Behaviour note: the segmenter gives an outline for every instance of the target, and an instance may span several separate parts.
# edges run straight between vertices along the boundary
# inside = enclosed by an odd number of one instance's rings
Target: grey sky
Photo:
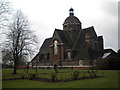
[[[77,16],[82,23],[82,27],[85,28],[89,27],[90,26],[94,26],[96,32],[98,36],[101,35],[103,36],[104,40],[104,47],[107,48],[111,48],[115,50],[116,52],[118,49],[118,0],[8,0],[13,3],[12,4],[14,9],[21,9],[28,17],[31,23],[31,27],[35,32],[39,39],[39,46],[41,45],[45,38],[47,38],[52,37],[53,31],[54,33],[55,28],[62,29],[62,25],[65,19],[68,17],[69,13],[68,11],[72,6],[74,9],[75,16]]]

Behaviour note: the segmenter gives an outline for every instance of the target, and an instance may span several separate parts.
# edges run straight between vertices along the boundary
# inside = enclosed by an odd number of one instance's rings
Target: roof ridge
[[[90,29],[88,28],[93,28],[94,30],[94,26],[90,26],[90,27],[85,28],[82,30]]]
[[[55,27],[55,31],[64,31],[60,29],[56,29]]]
[[[68,43],[68,40],[63,30],[57,29],[55,29],[54,33],[56,32],[63,43]],[[53,34],[53,35],[54,35],[55,34]]]
[[[72,48],[73,49],[75,49],[75,47],[81,34],[83,30],[81,28],[81,31],[80,31],[76,40]]]

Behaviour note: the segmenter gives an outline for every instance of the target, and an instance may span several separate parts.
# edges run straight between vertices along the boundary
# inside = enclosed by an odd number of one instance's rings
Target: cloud
[[[102,2],[101,7],[100,6],[101,12],[102,10],[104,14],[105,13],[109,15],[117,17],[118,15],[118,3],[116,2]]]

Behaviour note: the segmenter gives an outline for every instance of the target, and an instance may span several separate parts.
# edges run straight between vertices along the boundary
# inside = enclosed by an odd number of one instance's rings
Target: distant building
[[[58,67],[67,68],[89,68],[92,66],[94,66],[97,59],[102,57],[104,48],[103,41],[103,37],[101,36],[97,36],[97,35],[93,26],[86,28],[83,29],[82,26],[82,24],[79,19],[75,16],[74,17],[74,12],[73,8],[70,8],[69,13],[69,15],[65,20],[63,24],[63,30],[55,29],[55,30],[52,37],[50,38],[45,39],[45,40],[42,45],[40,49],[40,50],[36,56],[32,59],[31,64],[33,67],[33,68],[37,66],[37,67],[42,68],[48,68],[52,67],[56,64]]]

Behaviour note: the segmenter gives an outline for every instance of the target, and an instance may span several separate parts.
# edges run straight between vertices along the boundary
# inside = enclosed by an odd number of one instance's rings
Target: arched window
[[[68,52],[68,58],[70,61],[71,57],[71,52]]]
[[[58,51],[58,45],[57,47],[58,43],[56,39],[54,42],[54,55],[57,55]]]

